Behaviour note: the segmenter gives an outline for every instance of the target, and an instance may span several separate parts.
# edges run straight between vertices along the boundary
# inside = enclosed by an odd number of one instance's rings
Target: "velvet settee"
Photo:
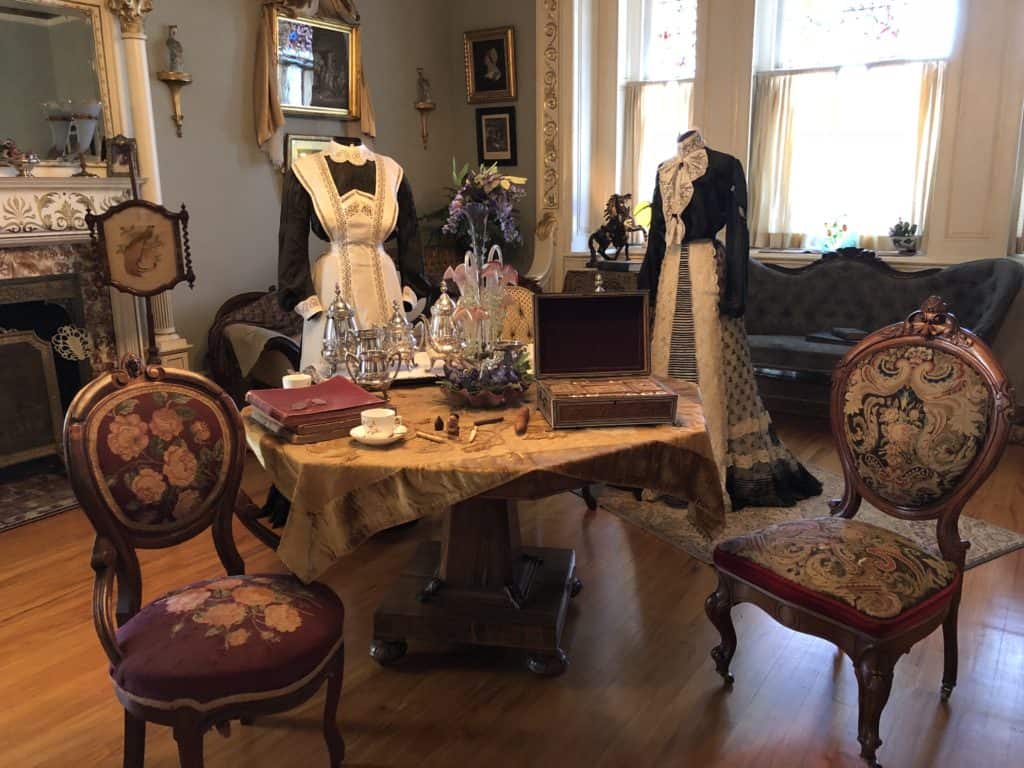
[[[1024,267],[1006,258],[966,262],[943,268],[903,272],[892,268],[869,251],[842,249],[804,267],[788,268],[751,259],[746,320],[752,359],[763,398],[769,410],[827,417],[829,380],[833,366],[853,345],[812,339],[807,336],[830,336],[833,329],[857,329],[870,332],[901,320],[930,295],[942,296],[961,323],[991,345],[1024,279]]]

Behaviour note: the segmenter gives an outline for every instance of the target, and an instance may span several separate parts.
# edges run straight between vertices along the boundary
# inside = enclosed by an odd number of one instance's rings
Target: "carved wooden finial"
[[[969,346],[973,343],[971,339],[963,333],[955,315],[949,311],[948,307],[941,297],[933,295],[925,299],[920,308],[909,316],[904,325],[904,333],[910,335],[918,335],[928,339],[935,338],[942,338],[955,344],[963,346]]]

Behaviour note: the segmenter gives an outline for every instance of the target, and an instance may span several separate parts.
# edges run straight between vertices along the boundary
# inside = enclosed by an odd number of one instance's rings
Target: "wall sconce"
[[[436,109],[436,104],[431,97],[431,88],[429,80],[425,77],[423,67],[417,67],[417,100],[414,105],[416,110],[420,113],[421,131],[421,136],[424,150],[428,149],[428,117],[430,113]]]
[[[183,136],[183,116],[181,102],[181,89],[192,82],[192,76],[183,70],[183,46],[176,38],[178,25],[168,25],[168,37],[166,42],[169,56],[169,70],[157,72],[157,78],[168,85],[171,94],[173,114],[172,118],[176,127],[176,133],[179,138]]]

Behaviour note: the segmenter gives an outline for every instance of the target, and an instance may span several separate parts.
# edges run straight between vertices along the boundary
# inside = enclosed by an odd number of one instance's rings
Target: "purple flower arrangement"
[[[496,165],[483,165],[473,170],[466,164],[458,171],[452,159],[453,198],[448,206],[448,217],[442,229],[447,234],[458,236],[467,232],[473,249],[482,269],[491,237],[492,225],[506,245],[522,243],[516,206],[517,202],[525,196],[526,178],[503,175],[499,172]]]

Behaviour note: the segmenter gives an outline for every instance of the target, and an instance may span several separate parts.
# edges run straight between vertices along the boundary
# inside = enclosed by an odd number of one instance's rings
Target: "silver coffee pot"
[[[441,282],[441,295],[432,307],[429,326],[425,326],[426,346],[432,368],[438,360],[450,363],[461,358],[466,347],[466,342],[462,331],[454,319],[456,304],[449,295],[446,281]]]
[[[349,353],[345,356],[346,367],[353,382],[366,389],[386,393],[397,376],[401,366],[401,355],[397,352],[387,352],[382,348],[381,341],[383,334],[382,329],[374,328],[357,332],[357,340],[355,354]]]
[[[348,354],[353,351],[356,343],[358,330],[355,313],[341,295],[340,286],[336,286],[335,297],[325,312],[322,347],[322,355],[326,368],[325,376],[330,377],[338,373]]]

